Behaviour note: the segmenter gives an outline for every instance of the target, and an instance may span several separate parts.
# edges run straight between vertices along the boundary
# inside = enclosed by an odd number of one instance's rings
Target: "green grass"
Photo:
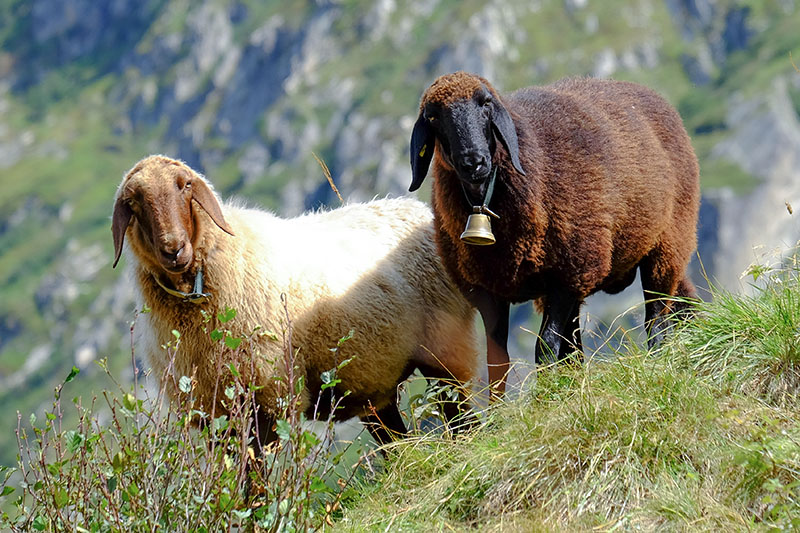
[[[766,272],[770,279],[754,296],[738,296],[716,290],[713,302],[704,304],[702,310],[690,326],[681,330],[672,347],[686,357],[695,369],[709,381],[738,393],[757,396],[772,405],[790,408],[797,405],[797,399],[800,394],[800,295],[796,271]]]
[[[426,436],[393,445],[387,469],[374,484],[362,485],[359,496],[349,503],[337,531],[515,531],[664,530],[671,531],[770,530],[800,526],[800,438],[798,352],[800,324],[800,285],[794,272],[773,277],[751,298],[716,292],[714,303],[700,305],[695,319],[679,326],[665,345],[653,354],[630,345],[614,360],[584,366],[540,370],[531,390],[515,400],[506,400],[489,411],[487,424],[456,439]]]

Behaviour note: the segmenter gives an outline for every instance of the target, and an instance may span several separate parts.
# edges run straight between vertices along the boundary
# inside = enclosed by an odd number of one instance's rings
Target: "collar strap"
[[[158,276],[154,274],[153,277],[158,285],[167,293],[181,299],[186,302],[197,304],[205,303],[212,296],[208,293],[203,293],[203,280],[202,267],[198,267],[194,283],[193,291],[191,293],[187,293],[170,288],[164,285],[160,280]]]
[[[477,206],[473,204],[465,187],[463,181],[459,180],[467,202],[473,207],[473,213],[477,213],[490,215],[496,219],[501,217],[488,208],[488,205],[491,200],[494,190],[496,179],[497,167],[495,166],[491,175],[488,179],[488,185],[481,205]]]

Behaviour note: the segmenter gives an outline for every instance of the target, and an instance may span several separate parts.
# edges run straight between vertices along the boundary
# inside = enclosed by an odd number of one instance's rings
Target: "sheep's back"
[[[247,210],[233,211],[230,217],[252,245],[251,255],[271,258],[268,271],[261,272],[264,289],[275,306],[280,294],[285,294],[292,323],[294,344],[301,349],[307,373],[306,380],[312,398],[319,385],[319,375],[341,361],[355,355],[358,359],[341,369],[340,376],[350,393],[347,401],[354,411],[342,410],[341,417],[357,414],[366,401],[379,408],[394,399],[394,386],[403,375],[413,355],[425,341],[426,323],[437,311],[464,317],[470,315],[469,307],[444,273],[436,253],[430,207],[409,197],[349,205],[339,209],[308,214],[292,219],[281,219],[259,211]],[[331,349],[352,330],[354,335],[335,354]]]

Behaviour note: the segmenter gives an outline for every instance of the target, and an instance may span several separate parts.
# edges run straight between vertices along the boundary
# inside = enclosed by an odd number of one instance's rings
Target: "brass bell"
[[[488,215],[481,213],[474,213],[469,215],[464,232],[460,236],[461,241],[471,245],[485,246],[494,244],[496,240],[491,230],[491,223]]]

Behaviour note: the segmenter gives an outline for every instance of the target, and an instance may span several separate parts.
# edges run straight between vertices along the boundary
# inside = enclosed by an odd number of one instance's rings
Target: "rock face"
[[[691,44],[693,50],[683,54],[681,60],[688,75],[694,83],[704,85],[710,82],[716,70],[725,63],[729,54],[747,47],[753,32],[748,26],[749,7],[732,5],[714,0],[665,0],[666,5],[681,34],[684,41]]]
[[[724,158],[735,162],[749,173],[759,178],[760,182],[752,193],[739,198],[731,194],[718,194],[711,202],[717,206],[718,227],[716,251],[710,255],[713,265],[713,274],[724,287],[738,288],[740,278],[749,265],[756,262],[760,263],[775,264],[800,243],[800,224],[792,206],[800,206],[800,122],[788,92],[789,84],[800,84],[800,74],[796,73],[789,78],[775,77],[769,90],[763,94],[748,98],[737,96],[728,105],[727,125],[733,134],[714,147],[711,157]]]

